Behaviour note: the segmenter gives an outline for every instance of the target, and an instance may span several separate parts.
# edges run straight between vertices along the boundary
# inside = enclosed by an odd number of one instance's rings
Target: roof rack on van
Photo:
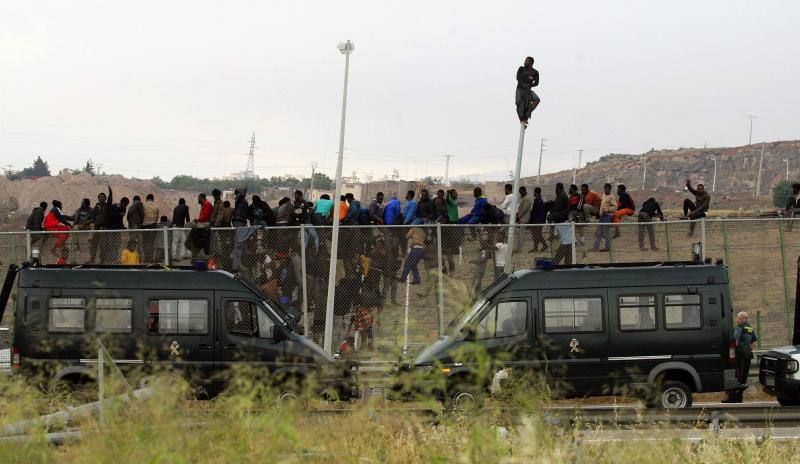
[[[621,268],[644,267],[693,266],[708,265],[710,264],[691,260],[687,261],[663,261],[641,262],[607,263],[590,263],[566,265],[557,265],[553,267],[554,270],[563,269],[576,269],[599,268]]]
[[[153,264],[125,265],[121,264],[42,264],[35,266],[35,268],[46,269],[124,269],[161,270],[165,269],[186,270],[196,270],[195,266],[179,265],[171,265],[167,266],[161,263],[155,263]],[[30,263],[25,262],[22,267],[33,267]]]

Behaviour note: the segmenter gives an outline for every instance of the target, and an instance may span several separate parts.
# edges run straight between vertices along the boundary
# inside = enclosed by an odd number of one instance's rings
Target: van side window
[[[248,336],[252,336],[257,332],[256,305],[254,302],[243,300],[234,300],[225,302],[225,320],[227,332],[233,334]]]
[[[149,304],[149,315],[148,328],[151,333],[168,334],[206,334],[208,330],[208,300],[190,300],[186,299],[176,300],[151,300]]]
[[[655,319],[656,306],[655,303],[656,299],[654,295],[636,295],[634,296],[620,296],[618,301],[619,321],[621,331],[632,331],[655,330],[656,326]]]
[[[664,295],[664,324],[666,329],[697,329],[702,328],[702,317],[700,295],[692,294],[678,294],[674,295]]]
[[[548,298],[544,300],[545,333],[594,332],[603,332],[602,298],[598,297],[577,297],[575,298]]]
[[[48,332],[77,333],[83,333],[85,330],[85,298],[50,298],[49,303],[48,326]]]
[[[487,313],[478,325],[476,332],[476,339],[482,339],[506,337],[524,334],[526,330],[527,314],[527,303],[523,301],[510,301],[499,303]]]
[[[275,324],[273,320],[266,314],[262,307],[257,310],[258,324],[258,333],[260,338],[267,339],[274,339],[275,333]]]
[[[134,301],[130,298],[97,298],[95,301],[95,331],[100,332],[123,333],[130,333],[132,328],[131,315]]]

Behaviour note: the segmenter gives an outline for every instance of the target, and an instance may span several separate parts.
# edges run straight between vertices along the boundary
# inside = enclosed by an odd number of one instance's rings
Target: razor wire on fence
[[[791,220],[784,219],[684,221],[515,225],[514,241],[509,243],[509,226],[429,224],[410,226],[341,226],[334,287],[333,348],[361,360],[390,360],[412,355],[444,333],[449,322],[470,305],[477,292],[504,274],[506,262],[510,258],[513,270],[533,268],[537,259],[549,259],[558,264],[594,264],[681,261],[691,260],[696,251],[701,259],[723,260],[729,268],[734,311],[747,310],[764,347],[789,343],[793,321],[794,286],[800,241]],[[209,228],[117,230],[0,233],[0,258],[3,279],[9,263],[19,264],[34,257],[44,264],[150,264],[156,266],[190,266],[197,260],[205,260],[209,267],[237,273],[257,286],[269,300],[296,318],[307,336],[322,345],[325,330],[330,254],[331,226]],[[2,325],[13,328],[12,310],[8,309]],[[8,348],[8,337],[0,337],[0,349]]]

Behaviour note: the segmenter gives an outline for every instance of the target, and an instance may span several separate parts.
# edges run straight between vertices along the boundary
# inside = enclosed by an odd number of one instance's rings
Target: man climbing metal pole
[[[523,66],[519,66],[516,76],[517,81],[516,96],[515,100],[519,119],[522,124],[527,125],[532,113],[536,108],[540,102],[538,95],[531,89],[539,85],[539,72],[533,66],[534,62],[534,58],[529,56],[525,58]]]

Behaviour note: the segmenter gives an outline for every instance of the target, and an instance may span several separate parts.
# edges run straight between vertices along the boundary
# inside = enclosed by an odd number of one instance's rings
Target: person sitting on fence
[[[510,221],[511,214],[516,214],[513,210],[513,200],[514,202],[513,185],[511,184],[504,184],[504,190],[505,196],[502,203],[500,207],[504,213],[504,223],[508,224]]]
[[[583,214],[583,199],[578,190],[577,184],[570,184],[568,191],[568,207],[569,211],[568,216],[568,220],[572,222],[585,222]]]
[[[800,183],[792,183],[792,194],[787,200],[787,201],[784,213],[786,218],[794,218],[800,214]],[[788,221],[788,224],[786,230],[790,231],[792,230],[794,221]]]
[[[62,214],[61,209],[62,205],[59,200],[54,200],[51,202],[52,208],[45,218],[43,224],[44,230],[50,232],[58,232],[71,230],[72,226],[67,217]],[[51,250],[54,256],[59,256],[58,250],[62,247],[69,237],[68,234],[54,234],[55,242]]]
[[[48,202],[41,202],[38,206],[34,208],[27,219],[25,229],[31,231],[42,231],[44,219],[47,212]]]
[[[384,204],[383,206],[384,196],[383,192],[378,192],[375,197],[370,203],[368,207],[369,215],[369,220],[370,224],[375,225],[383,225]]]
[[[708,211],[710,206],[710,195],[705,190],[703,184],[698,184],[696,189],[692,188],[690,180],[686,179],[686,187],[689,192],[695,196],[695,202],[685,198],[683,205],[683,218],[685,219],[694,220],[706,217]],[[687,236],[691,236],[694,234],[695,224],[693,221],[690,225]]]
[[[635,212],[635,204],[629,193],[627,193],[626,186],[620,183],[617,188],[617,194],[618,198],[617,203],[617,209],[613,216],[612,222],[616,224],[620,223],[623,216],[632,216]],[[618,238],[620,234],[619,226],[615,226],[614,238]]]
[[[403,223],[403,219],[400,202],[396,196],[392,195],[389,201],[386,205],[383,211],[383,223],[386,225],[398,225]]]
[[[555,191],[556,197],[552,204],[547,222],[550,223],[561,223],[568,220],[569,212],[569,196],[565,193],[563,184],[559,182],[555,187]]]
[[[402,212],[404,225],[411,225],[415,221],[417,214],[417,207],[418,205],[416,200],[414,200],[415,195],[415,191],[409,190],[405,196],[406,202],[403,206]]]
[[[583,210],[586,223],[593,216],[599,218],[599,213],[601,205],[601,197],[597,192],[590,190],[589,185],[585,183],[580,186],[580,191],[583,201]]]
[[[435,207],[433,202],[430,198],[428,189],[422,189],[420,192],[420,198],[417,204],[416,218],[411,222],[415,225],[424,224],[432,224],[435,216]]]
[[[481,187],[475,187],[473,191],[475,202],[473,207],[470,213],[458,219],[457,224],[468,224],[472,225],[480,223],[484,210],[484,205],[488,203],[487,197],[483,194]]]
[[[658,251],[656,245],[653,226],[650,223],[656,218],[663,220],[663,215],[660,204],[652,197],[646,200],[641,206],[638,216],[638,221],[640,224],[638,230],[638,235],[639,247],[641,251],[647,251],[644,244],[644,236],[646,230],[649,238],[650,247],[652,251]]]
[[[609,225],[604,225],[612,222],[613,216],[617,209],[617,202],[615,197],[612,192],[612,186],[609,182],[604,185],[604,193],[601,199],[600,216],[599,221],[602,225],[598,225],[593,249],[596,251],[609,251],[611,243]],[[603,243],[603,248],[601,249],[601,243]]]

